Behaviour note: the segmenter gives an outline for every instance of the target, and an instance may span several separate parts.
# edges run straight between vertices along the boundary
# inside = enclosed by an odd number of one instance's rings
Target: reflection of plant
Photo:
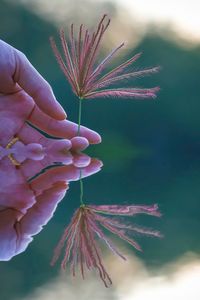
[[[134,78],[157,72],[159,68],[158,67],[134,71],[129,71],[129,67],[137,60],[140,54],[135,55],[123,63],[109,71],[104,72],[113,57],[124,45],[123,43],[109,53],[100,63],[96,63],[97,57],[102,39],[110,23],[110,19],[106,20],[106,15],[104,15],[97,26],[97,30],[91,33],[81,25],[77,39],[74,37],[74,24],[71,25],[70,36],[70,41],[67,42],[63,29],[60,30],[60,37],[65,60],[64,61],[57,47],[53,38],[50,39],[53,51],[60,66],[71,86],[73,91],[79,99],[79,104],[78,127],[77,135],[81,135],[80,131],[82,103],[83,99],[107,97],[132,98],[155,98],[159,87],[149,88],[134,88],[130,87],[124,88],[116,88],[111,86],[126,79]],[[71,266],[74,276],[76,263],[80,263],[82,276],[84,277],[84,265],[89,269],[94,268],[98,270],[99,274],[105,285],[111,284],[111,280],[102,263],[99,248],[95,240],[95,234],[104,241],[113,252],[124,258],[104,234],[99,225],[101,225],[108,230],[129,243],[137,249],[140,249],[139,245],[132,239],[127,236],[126,232],[131,231],[159,237],[159,233],[149,230],[144,230],[140,228],[123,225],[116,220],[100,214],[105,214],[119,216],[132,216],[138,213],[143,213],[158,216],[160,215],[156,205],[150,207],[146,206],[86,206],[83,201],[83,192],[82,171],[80,168],[80,206],[75,213],[70,224],[66,229],[56,249],[52,263],[53,265],[58,258],[61,250],[67,240],[66,245],[65,256],[62,262],[62,267],[65,268],[68,261],[72,259]]]
[[[64,270],[71,257],[71,270],[73,275],[75,276],[75,268],[79,263],[82,276],[84,279],[85,267],[89,270],[93,269],[97,270],[101,279],[107,288],[112,282],[102,262],[101,252],[95,238],[97,237],[104,241],[110,250],[115,254],[125,260],[126,259],[118,250],[111,240],[106,236],[101,228],[106,229],[115,235],[124,240],[138,250],[140,250],[140,246],[133,239],[128,236],[130,232],[149,235],[150,236],[160,236],[159,232],[141,228],[136,226],[126,225],[113,218],[113,216],[133,216],[140,213],[156,216],[160,216],[156,205],[150,206],[133,206],[103,205],[99,206],[91,205],[87,206],[82,204],[75,212],[71,222],[65,230],[63,235],[57,247],[56,247],[54,256],[52,262],[53,265],[59,257],[60,253],[66,242],[65,255],[61,265]]]

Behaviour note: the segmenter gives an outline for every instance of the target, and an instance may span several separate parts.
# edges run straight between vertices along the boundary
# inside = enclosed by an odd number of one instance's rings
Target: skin
[[[56,99],[50,86],[47,82],[31,64],[23,53],[4,42],[0,39],[0,101],[10,99],[17,102],[21,101],[26,104],[26,119],[40,129],[51,135],[63,138],[71,138],[77,135],[77,124],[66,120],[66,113]],[[96,144],[101,142],[101,138],[99,134],[85,127],[81,127],[81,136],[84,136],[88,140],[90,144]]]
[[[50,86],[42,76],[33,67],[24,54],[0,40],[0,156],[0,260],[9,260],[14,256],[24,251],[32,240],[32,236],[38,233],[53,215],[57,205],[64,197],[71,181],[78,180],[80,176],[80,167],[82,171],[82,177],[88,176],[100,170],[102,163],[96,159],[92,159],[81,152],[90,144],[95,144],[101,142],[101,137],[95,132],[85,127],[81,127],[80,134],[77,138],[77,124],[66,120],[66,115],[63,109],[57,101]],[[47,138],[29,124],[31,124],[50,135],[61,139]],[[50,165],[55,167],[47,170],[32,180],[30,179]],[[15,166],[9,155],[18,162],[19,166]],[[15,137],[19,138],[15,143],[9,144]],[[63,166],[54,165],[59,161]]]
[[[24,251],[32,240],[34,235],[38,234],[48,222],[52,218],[58,204],[64,197],[69,187],[69,182],[79,180],[81,170],[72,164],[69,165],[57,166],[48,170],[44,173],[28,183],[24,179],[23,174],[18,170],[14,169],[12,165],[7,165],[6,168],[1,167],[1,173],[0,175],[2,180],[0,184],[1,203],[0,208],[0,260],[5,261],[9,260],[18,254]],[[89,176],[97,172],[101,169],[102,163],[96,159],[90,159],[89,163],[87,162],[85,167],[82,167],[82,177]],[[12,180],[12,184],[8,183]],[[5,159],[3,164],[6,164]]]

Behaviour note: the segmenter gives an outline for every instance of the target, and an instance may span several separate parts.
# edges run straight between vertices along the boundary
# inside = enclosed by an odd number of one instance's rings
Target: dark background
[[[172,261],[189,251],[196,253],[200,252],[199,229],[200,189],[199,185],[200,163],[200,92],[199,85],[200,63],[200,45],[185,49],[175,42],[155,33],[151,30],[134,50],[134,53],[143,50],[143,56],[136,64],[141,67],[160,65],[162,69],[159,74],[139,80],[137,84],[145,87],[160,86],[161,90],[157,100],[123,100],[107,99],[89,100],[84,102],[82,124],[96,130],[102,135],[103,143],[97,146],[92,146],[87,152],[93,156],[100,158],[104,163],[104,167],[101,172],[85,180],[85,197],[89,203],[100,204],[107,203],[134,204],[147,204],[158,203],[163,215],[162,219],[155,219],[149,216],[137,218],[139,224],[152,227],[162,231],[164,239],[152,239],[142,238],[138,239],[145,251],[141,254],[136,254],[150,267],[161,266],[165,263]],[[46,79],[50,82],[57,97],[67,112],[70,120],[77,121],[78,103],[56,62],[49,44],[49,36],[58,34],[54,25],[31,13],[20,5],[16,5],[0,0],[0,38],[24,52],[31,62]],[[58,267],[52,268],[49,265],[53,249],[79,202],[79,183],[73,182],[70,187],[68,194],[59,206],[54,217],[44,229],[34,240],[25,253],[21,254],[10,261],[0,263],[1,299],[5,300],[23,296],[34,288],[40,286],[58,273]]]

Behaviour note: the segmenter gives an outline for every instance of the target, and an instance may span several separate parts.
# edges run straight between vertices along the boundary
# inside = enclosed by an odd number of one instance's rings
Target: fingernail
[[[93,144],[97,144],[101,143],[102,140],[100,135],[96,132],[95,131],[91,131],[92,135],[91,133],[90,139],[90,143]]]

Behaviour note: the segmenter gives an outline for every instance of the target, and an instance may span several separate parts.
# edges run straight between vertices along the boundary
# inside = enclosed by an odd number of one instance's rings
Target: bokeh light
[[[164,1],[154,0],[150,1],[146,0],[98,0],[94,1],[90,0],[86,1],[77,0],[73,1],[67,0],[53,0],[50,2],[46,0],[21,0],[19,1],[40,15],[54,22],[59,25],[79,18],[80,21],[87,19],[88,23],[92,24],[96,18],[98,14],[109,13],[116,19],[116,23],[114,20],[114,28],[117,29],[118,37],[124,36],[125,39],[130,37],[130,31],[135,32],[135,36],[134,39],[149,30],[149,26],[153,26],[170,37],[173,38],[172,34],[176,34],[181,40],[189,43],[190,44],[198,43],[200,40],[200,20],[199,16],[200,4],[198,0],[175,0]]]
[[[128,262],[124,263],[111,257],[107,257],[107,263],[109,270],[114,278],[114,284],[112,288],[108,289],[103,289],[100,283],[95,280],[94,276],[90,276],[84,280],[86,281],[71,278],[68,276],[61,275],[48,284],[42,286],[34,291],[25,298],[19,300],[52,300],[58,299],[63,300],[67,299],[74,300],[80,299],[84,300],[88,300],[93,298],[97,299],[114,300],[142,300],[146,299],[153,300],[167,300],[171,299],[184,300],[192,299],[193,300],[199,300],[200,296],[199,277],[200,279],[200,258],[188,252],[185,256],[176,261],[164,266],[160,269],[149,270],[140,260],[131,254],[128,259]],[[77,290],[77,284],[79,288]]]

